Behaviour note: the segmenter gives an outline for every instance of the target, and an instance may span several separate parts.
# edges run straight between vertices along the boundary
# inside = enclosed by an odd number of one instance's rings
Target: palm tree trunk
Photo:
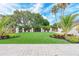
[[[64,17],[64,9],[62,9],[61,14],[61,19],[63,15]]]
[[[65,31],[64,36],[67,37],[67,32],[66,33]]]
[[[57,18],[55,13],[55,17],[57,29],[58,30]]]

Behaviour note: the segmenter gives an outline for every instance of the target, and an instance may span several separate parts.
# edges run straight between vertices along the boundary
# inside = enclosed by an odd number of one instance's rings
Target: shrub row
[[[15,34],[10,34],[6,35],[0,35],[0,40],[5,39],[17,37]]]
[[[60,34],[56,33],[52,35],[50,35],[50,37],[55,38],[64,39],[70,42],[75,43],[79,43],[79,37],[71,34],[67,34],[66,38],[64,34]]]

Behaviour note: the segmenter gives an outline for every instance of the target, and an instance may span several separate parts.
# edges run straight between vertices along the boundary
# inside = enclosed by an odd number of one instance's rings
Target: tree
[[[61,13],[61,17],[64,16],[64,12],[66,8],[70,3],[59,3],[57,4],[58,8],[62,10]]]
[[[38,13],[34,13],[33,18],[33,26],[41,26],[42,24],[43,17]]]
[[[70,14],[72,15],[64,16],[63,16],[60,22],[60,25],[63,30],[65,36],[67,36],[67,33],[71,30],[74,25],[73,26],[73,22],[75,18],[75,17],[79,16],[78,14],[73,14],[75,15]]]
[[[52,12],[55,16],[56,23],[57,29],[59,25],[58,26],[57,22],[58,24],[56,15],[58,11],[59,10],[61,9],[61,19],[64,15],[64,12],[66,8],[69,4],[70,3],[58,3],[54,5],[52,9]]]
[[[16,26],[18,26],[18,27],[26,29],[26,28],[30,29],[27,27],[32,27],[31,22],[33,21],[32,17],[33,19],[33,14],[31,12],[27,11],[20,11],[16,10],[15,12],[14,10],[13,18],[14,18],[16,22]]]
[[[38,28],[36,27],[41,28],[39,27],[46,25],[44,26],[49,25],[49,22],[45,19],[43,18],[41,14],[37,13],[32,13],[29,11],[20,11],[16,10],[15,12],[14,10],[13,19],[15,19],[16,23],[16,25],[20,27],[21,29],[22,27],[26,30],[27,28],[28,30],[33,27]]]
[[[32,21],[31,17],[32,19],[31,14],[32,16],[31,12],[27,11],[20,11],[16,10],[16,12],[15,10],[13,16],[16,20],[17,24],[20,24],[18,23],[26,25],[31,19]]]
[[[33,27],[38,27],[45,26],[49,25],[49,24],[48,20],[43,18],[42,15],[38,14],[40,13],[35,13],[33,16],[33,22],[32,23]]]
[[[56,15],[59,9],[63,10],[61,12],[61,17],[65,15],[64,14],[65,8],[70,4],[68,3],[58,3],[54,5],[52,9],[52,12],[55,16],[56,23],[57,23],[57,19]],[[58,25],[56,25],[57,27],[58,29]]]
[[[50,25],[48,20],[46,19],[45,18],[42,22],[43,24],[41,25],[46,26]]]
[[[60,26],[59,23],[55,23],[51,27],[53,28],[54,31],[57,31],[58,30],[58,27],[60,28]],[[58,26],[58,27],[57,26]]]
[[[52,9],[52,12],[55,16],[56,23],[57,23],[57,19],[56,14],[58,10],[58,6],[56,5],[54,5]],[[58,29],[58,25],[56,25],[57,27]]]
[[[12,22],[9,16],[4,16],[4,18],[3,16],[1,20],[0,18],[0,35],[7,34],[7,33],[11,33],[12,32],[8,31],[12,26],[14,22]]]
[[[49,31],[51,26],[47,25],[49,26],[42,26],[42,27],[44,30],[44,32],[48,31],[47,32]]]

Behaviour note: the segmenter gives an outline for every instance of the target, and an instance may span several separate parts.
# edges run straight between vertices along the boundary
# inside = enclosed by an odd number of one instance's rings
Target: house
[[[71,34],[79,36],[79,20],[75,20],[77,21],[74,21],[74,28],[73,26],[72,30],[70,30],[68,34]]]

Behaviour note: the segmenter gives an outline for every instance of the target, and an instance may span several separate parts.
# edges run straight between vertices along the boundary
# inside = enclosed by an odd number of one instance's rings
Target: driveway
[[[0,44],[0,56],[79,56],[79,44]]]

